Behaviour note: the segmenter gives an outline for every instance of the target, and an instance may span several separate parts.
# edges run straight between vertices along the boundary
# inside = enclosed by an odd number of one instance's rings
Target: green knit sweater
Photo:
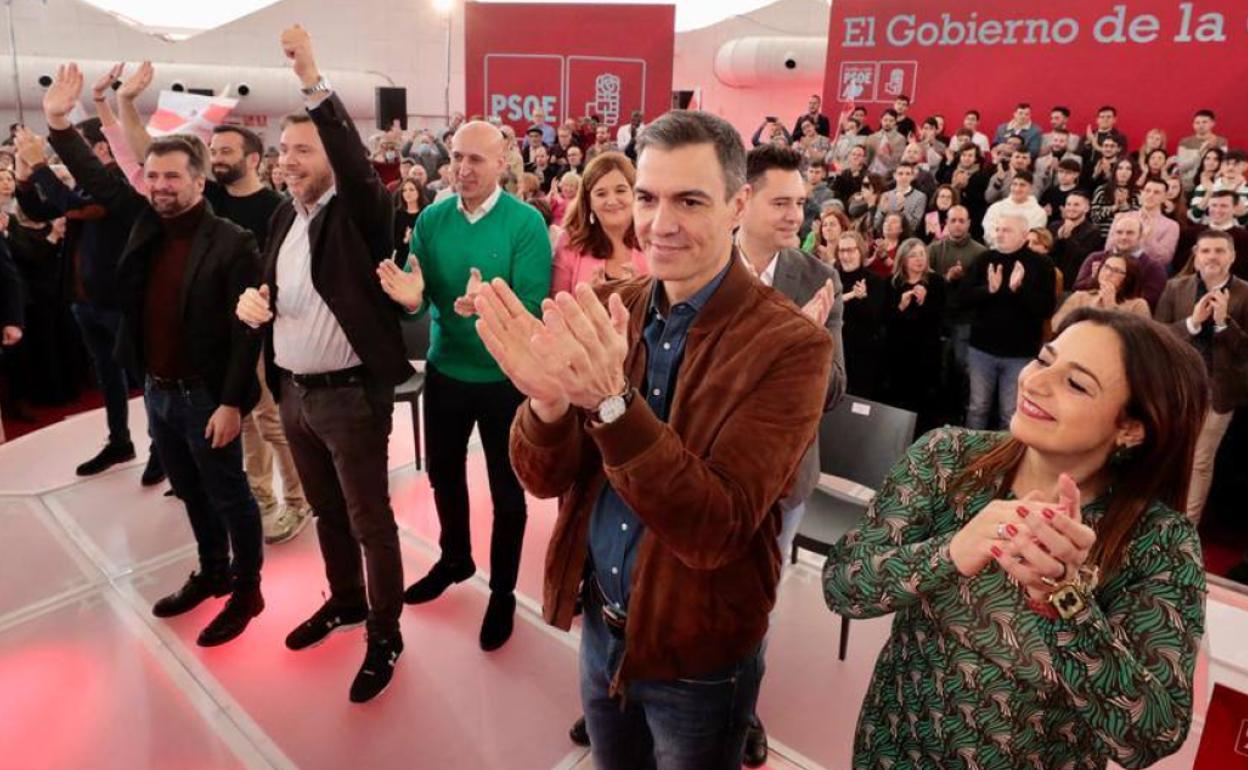
[[[486,282],[499,277],[509,285],[530,312],[540,315],[540,304],[549,294],[552,266],[552,252],[545,225],[539,211],[504,192],[489,213],[475,223],[469,223],[458,207],[458,195],[449,197],[426,208],[417,218],[411,239],[411,252],[419,261],[425,281],[424,308],[432,313],[431,340],[428,361],[443,374],[458,380],[477,383],[500,382],[506,378],[485,347],[475,329],[476,317],[464,318],[454,312],[454,301],[464,294],[472,266],[477,268]]]

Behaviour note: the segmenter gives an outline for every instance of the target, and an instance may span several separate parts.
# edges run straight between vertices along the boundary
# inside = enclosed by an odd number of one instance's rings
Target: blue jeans
[[[625,642],[612,636],[604,624],[597,599],[586,600],[580,652],[580,684],[587,729],[590,735],[594,765],[597,770],[741,770],[746,730],[756,703],[763,670],[761,651],[756,650],[741,661],[721,671],[697,679],[665,681],[634,681],[627,685],[625,702],[609,696],[610,683],[622,659]]]
[[[228,571],[237,582],[258,582],[262,560],[262,530],[259,509],[250,489],[243,468],[241,441],[237,437],[224,447],[213,449],[209,440],[204,437],[206,427],[218,404],[203,384],[180,390],[155,388],[149,378],[145,390],[145,402],[154,445],[174,491],[185,504],[197,545],[201,570],[205,573],[220,574]]]
[[[1008,427],[1016,407],[1018,379],[1021,371],[1032,358],[1014,358],[994,356],[971,346],[968,351],[968,364],[970,384],[970,393],[967,411],[967,427],[979,430],[990,429],[1004,429]],[[994,394],[998,405],[999,421],[995,424],[990,425]]]
[[[92,360],[98,385],[104,397],[110,444],[125,444],[131,440],[128,425],[128,386],[125,370],[115,359],[115,347],[122,319],[120,311],[105,310],[87,302],[76,302],[71,305],[71,311],[78,325],[85,345]]]
[[[787,565],[790,559],[792,548],[796,535],[806,511],[806,504],[804,502],[790,510],[782,513],[782,528],[778,537],[778,543],[782,565]]]

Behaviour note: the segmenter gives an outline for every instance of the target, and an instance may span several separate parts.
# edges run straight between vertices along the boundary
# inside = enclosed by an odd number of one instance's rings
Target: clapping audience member
[[[1148,766],[1182,747],[1192,718],[1194,673],[1204,624],[1205,578],[1197,532],[1176,512],[1183,507],[1195,438],[1208,398],[1198,357],[1153,322],[1124,313],[1085,309],[1073,314],[1055,341],[1032,353],[1017,379],[1019,407],[1005,434],[944,428],[921,437],[886,477],[863,519],[832,548],[824,569],[824,596],[831,610],[854,618],[896,614],[860,713],[853,755],[854,767],[930,766],[912,757],[955,757],[964,766],[1057,768],[1062,767]]]
[[[1216,118],[1214,112],[1205,108],[1196,111],[1193,117],[1193,135],[1181,138],[1178,144],[1175,157],[1177,162],[1177,174],[1185,180],[1192,179],[1199,169],[1205,153],[1212,149],[1227,147],[1227,138],[1215,135]]]
[[[561,225],[564,223],[568,209],[579,193],[581,185],[581,175],[574,171],[568,171],[560,177],[557,185],[553,187],[548,197],[548,201],[551,207],[555,221]]]
[[[1010,192],[1009,196],[992,204],[984,215],[983,226],[985,242],[991,249],[996,246],[995,238],[998,231],[997,224],[1006,217],[1019,217],[1027,224],[1027,229],[1043,227],[1047,224],[1047,215],[1033,196],[1032,176],[1029,171],[1021,170],[1015,172],[1009,186]]]
[[[1051,317],[1055,303],[1055,271],[1048,258],[1033,253],[1026,246],[1027,221],[1018,215],[1007,215],[997,222],[993,248],[978,259],[970,272],[967,287],[960,293],[960,301],[973,311],[968,358],[970,378],[970,394],[967,412],[967,427],[983,430],[993,424],[1008,425],[1016,407],[1018,375],[1040,348],[1044,324]],[[992,420],[995,412],[1000,421]]]
[[[958,192],[950,185],[945,184],[938,187],[932,195],[928,210],[924,217],[922,231],[924,240],[929,243],[944,238],[948,215],[952,208],[960,205],[960,198]]]
[[[1139,209],[1139,203],[1135,166],[1132,158],[1124,157],[1116,160],[1112,167],[1112,176],[1103,184],[1096,188],[1091,201],[1091,219],[1100,229],[1102,235],[1107,237],[1114,219],[1120,214]]]
[[[1163,208],[1168,188],[1165,178],[1153,176],[1143,182],[1139,193],[1140,208],[1137,213],[1142,223],[1144,233],[1142,246],[1144,251],[1151,259],[1170,271],[1170,266],[1174,259],[1180,236],[1180,225],[1165,215]]]
[[[1086,258],[1078,273],[1073,288],[1079,290],[1097,288],[1096,269],[1105,258],[1111,255],[1123,256],[1136,261],[1140,268],[1140,292],[1151,308],[1155,308],[1166,286],[1167,274],[1165,268],[1143,250],[1143,226],[1138,214],[1133,212],[1118,216],[1113,222],[1105,251],[1093,253]]]
[[[1054,237],[1054,246],[1051,256],[1054,263],[1063,276],[1063,286],[1073,288],[1081,267],[1088,256],[1104,247],[1105,239],[1098,228],[1088,217],[1090,210],[1090,198],[1084,190],[1074,190],[1067,195],[1062,208],[1060,223],[1053,223],[1048,226]]]
[[[946,301],[945,279],[932,270],[926,245],[919,238],[909,238],[900,245],[892,277],[888,280],[885,303],[886,345],[884,359],[883,399],[887,402],[919,414],[917,431],[923,432],[936,425],[940,409],[936,394],[941,381],[941,331]]]
[[[867,176],[867,151],[864,145],[859,144],[852,147],[847,154],[847,158],[833,182],[832,189],[834,195],[847,210],[854,197],[860,193]]]
[[[1067,317],[1076,310],[1086,307],[1092,307],[1133,313],[1145,317],[1151,317],[1151,312],[1147,303],[1140,294],[1141,275],[1138,263],[1127,256],[1115,255],[1102,260],[1096,269],[1096,288],[1073,291],[1054,315],[1052,321],[1052,328],[1060,328]]]
[[[891,212],[882,217],[879,229],[879,236],[873,243],[867,265],[869,269],[884,278],[889,278],[893,275],[896,255],[900,243],[911,236],[908,224],[903,214],[896,212]]]
[[[882,230],[884,218],[889,214],[898,213],[903,217],[909,232],[917,232],[921,226],[927,206],[927,195],[913,186],[916,170],[914,164],[903,162],[896,167],[893,175],[894,187],[883,194],[876,209],[874,227],[877,232]]]
[[[396,209],[394,219],[394,258],[397,264],[402,265],[406,260],[410,247],[411,234],[415,224],[416,220],[423,208],[423,202],[419,184],[413,179],[406,179],[400,184],[396,197]]]
[[[836,248],[841,234],[850,231],[849,221],[843,210],[834,202],[825,203],[816,226],[811,231],[803,248],[826,264],[831,265],[836,265]]]
[[[1231,267],[1236,260],[1235,243],[1224,231],[1206,230],[1198,236],[1190,262],[1181,275],[1168,283],[1156,310],[1156,319],[1168,325],[1179,338],[1194,347],[1203,361],[1211,387],[1211,406],[1199,431],[1195,433],[1195,453],[1185,505],[1187,517],[1195,524],[1199,524],[1212,481],[1215,458],[1236,410],[1248,402],[1248,283],[1232,274]]]
[[[555,245],[550,293],[554,296],[561,292],[572,292],[579,283],[586,283],[596,286],[605,282],[624,280],[648,273],[648,267],[636,237],[632,216],[634,196],[635,167],[621,152],[599,154],[588,165],[575,198],[568,208],[564,221],[563,238]]]
[[[887,280],[866,268],[867,245],[862,236],[853,230],[841,234],[835,242],[836,267],[842,288],[844,306],[843,337],[848,393],[867,399],[877,399],[880,382],[880,373],[884,358],[885,326],[885,303],[887,299]]]

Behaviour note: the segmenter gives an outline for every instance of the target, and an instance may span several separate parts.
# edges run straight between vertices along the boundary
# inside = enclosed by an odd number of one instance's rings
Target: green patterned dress
[[[831,550],[823,578],[826,602],[833,611],[856,619],[896,613],[890,637],[880,655],[859,719],[853,757],[854,770],[1068,770],[1102,768],[1111,759],[1127,768],[1146,767],[1181,747],[1190,725],[1194,667],[1204,623],[1205,578],[1197,534],[1186,518],[1157,502],[1143,516],[1119,571],[1104,578],[1088,608],[1071,620],[1048,620],[1028,608],[1024,593],[994,563],[974,578],[961,577],[952,563],[947,549],[952,536],[993,497],[990,489],[977,494],[952,496],[947,490],[957,472],[1007,434],[942,428],[924,435],[890,473],[862,522]],[[1083,505],[1084,520],[1094,527],[1104,511],[1104,499]]]

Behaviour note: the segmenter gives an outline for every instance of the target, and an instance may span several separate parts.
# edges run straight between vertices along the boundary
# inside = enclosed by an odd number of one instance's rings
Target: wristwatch
[[[624,415],[633,398],[633,391],[632,387],[626,387],[624,393],[608,397],[599,403],[593,414],[594,422],[603,425],[613,423]]]
[[[324,76],[321,76],[316,83],[308,87],[304,87],[300,89],[301,93],[306,97],[310,97],[322,93],[327,93],[332,90],[330,83]]]

